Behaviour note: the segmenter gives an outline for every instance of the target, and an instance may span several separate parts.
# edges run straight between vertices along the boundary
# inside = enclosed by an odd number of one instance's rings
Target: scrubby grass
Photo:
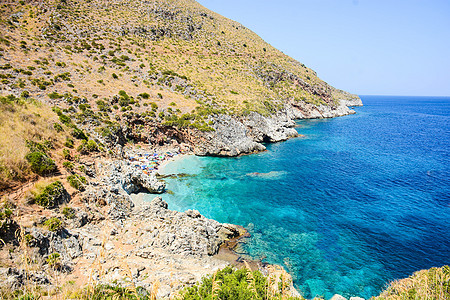
[[[439,268],[433,268],[416,272],[410,277],[392,282],[387,289],[378,296],[371,299],[374,300],[441,300],[445,300],[450,299],[450,266],[444,266]]]
[[[40,151],[31,151],[30,155],[30,148],[26,146],[31,141],[37,143],[45,141],[51,141],[53,147],[57,148],[61,146],[65,138],[65,133],[60,131],[56,130],[53,124],[58,123],[58,118],[49,107],[38,102],[32,99],[18,98],[11,96],[6,97],[0,97],[0,190],[7,188],[16,183],[25,181],[31,177],[33,171],[41,175],[49,173],[55,170],[54,163],[52,164],[47,154]]]
[[[56,217],[54,217],[49,219],[44,222],[44,226],[46,226],[49,231],[51,231],[55,232],[60,230],[61,228],[62,230],[63,225],[62,221],[58,218]]]
[[[189,287],[180,293],[182,299],[186,300],[217,299],[240,299],[244,300],[257,299],[265,300],[292,299],[302,300],[302,297],[293,297],[289,295],[288,288],[291,283],[289,280],[277,277],[270,273],[268,277],[263,276],[260,271],[251,271],[247,264],[247,268],[235,269],[230,266],[218,271],[211,276],[204,277],[203,280],[192,287]]]
[[[44,186],[38,185],[34,192],[35,196],[33,198],[34,202],[44,207],[49,208],[55,207],[59,205],[67,196],[67,192],[63,185],[60,181],[56,181]]]

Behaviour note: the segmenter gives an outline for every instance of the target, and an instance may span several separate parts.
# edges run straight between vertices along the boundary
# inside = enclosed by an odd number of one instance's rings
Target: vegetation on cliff
[[[54,235],[64,229],[65,222],[74,218],[76,209],[64,207],[59,217],[58,206],[84,190],[89,178],[86,166],[80,157],[111,156],[115,145],[149,140],[149,134],[159,135],[162,126],[212,132],[210,116],[222,114],[244,116],[254,112],[264,115],[276,113],[288,104],[299,107],[306,105],[338,106],[340,99],[356,99],[355,95],[336,89],[319,79],[314,71],[277,50],[248,29],[203,7],[193,0],[111,1],[40,0],[6,1],[0,5],[0,191],[5,192],[31,181],[36,182],[26,204],[24,193],[10,193],[16,204],[3,199],[0,211],[0,248],[7,244],[9,253],[33,244],[33,237],[15,222],[20,213],[39,212],[46,215],[42,220],[31,220],[33,228],[45,228]],[[246,299],[285,299],[283,281],[272,289],[270,276],[266,278],[257,272],[227,268],[184,291],[179,297],[186,299],[235,299],[237,294]],[[444,298],[449,296],[449,267],[418,272],[410,278],[394,283],[376,299]],[[139,289],[97,285],[84,290],[72,289],[68,297],[76,299],[152,299],[156,296]],[[1,297],[35,299],[47,296],[44,290],[29,290],[25,287],[16,294],[6,291]],[[49,272],[58,272],[59,253],[54,252],[43,263]],[[18,277],[28,277],[29,273],[19,273]],[[1,267],[12,267],[6,263]]]
[[[122,111],[133,109],[147,99],[161,103],[166,110],[173,103],[184,112],[190,112],[194,107],[206,105],[225,108],[233,113],[251,110],[270,112],[285,101],[320,103],[332,103],[340,98],[356,97],[331,87],[320,80],[315,72],[269,45],[254,33],[241,25],[206,9],[194,1],[169,1],[165,0],[145,1],[73,1],[47,0],[39,3],[24,1],[22,5],[14,3],[1,6],[3,34],[1,38],[3,57],[9,61],[1,66],[4,71],[2,83],[11,88],[28,90],[32,95],[37,94],[56,101],[69,102],[72,97],[85,98],[92,104],[99,100],[112,104],[114,95],[121,91],[130,96],[118,103]],[[29,56],[30,60],[20,60],[24,56]]]
[[[444,266],[439,268],[430,268],[432,269],[418,271],[408,278],[397,280],[391,283],[387,289],[378,296],[373,298],[373,300],[404,300],[427,299],[450,299],[450,266]]]
[[[73,146],[73,139],[82,141],[76,148],[81,155],[109,150],[87,135],[91,134],[107,141],[117,140],[118,128],[125,126],[131,131],[126,139],[137,141],[146,140],[146,135],[159,126],[196,129],[202,131],[212,131],[210,115],[217,114],[245,115],[253,111],[266,115],[276,112],[288,103],[299,107],[307,103],[337,106],[339,99],[350,99],[358,97],[332,87],[318,78],[315,72],[269,45],[250,30],[203,7],[193,0],[107,1],[44,0],[37,2],[33,1],[5,2],[0,7],[0,88],[2,120],[2,135],[0,149],[0,190],[28,180],[35,174],[46,176],[56,171],[59,164],[54,157],[56,150]],[[29,140],[38,143],[49,143],[50,149],[29,152],[24,143]],[[46,105],[53,106],[58,119],[51,113]],[[20,133],[8,128],[22,128]],[[9,151],[17,146],[17,151]]]

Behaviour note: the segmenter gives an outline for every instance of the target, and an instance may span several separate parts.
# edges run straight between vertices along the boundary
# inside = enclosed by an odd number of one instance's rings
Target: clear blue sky
[[[286,54],[314,69],[322,79],[334,86],[357,94],[450,96],[450,0],[287,0],[197,0],[200,4],[226,17],[239,22],[259,35],[266,41]]]

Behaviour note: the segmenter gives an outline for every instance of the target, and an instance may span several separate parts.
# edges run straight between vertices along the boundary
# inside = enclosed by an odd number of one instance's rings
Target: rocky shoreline
[[[263,151],[266,149],[263,143],[268,142],[272,143],[286,140],[299,135],[294,128],[295,124],[295,120],[302,119],[329,118],[343,116],[356,113],[347,106],[363,106],[360,98],[353,100],[340,100],[340,104],[336,107],[321,105],[317,106],[312,104],[304,103],[300,106],[293,104],[286,105],[285,108],[272,115],[266,116],[253,112],[246,116],[242,117],[235,117],[227,115],[218,115],[210,117],[214,131],[210,132],[197,132],[193,133],[195,142],[193,146],[195,155],[208,156],[235,156]]]
[[[195,210],[179,212],[169,210],[167,203],[157,196],[150,202],[139,201],[135,194],[142,192],[161,195],[165,190],[165,183],[157,178],[157,168],[182,153],[201,155],[236,156],[265,150],[263,142],[278,142],[297,136],[294,119],[339,116],[354,113],[350,108],[340,106],[336,109],[315,107],[307,112],[291,106],[271,116],[265,116],[255,113],[240,118],[227,115],[212,116],[214,132],[198,132],[192,144],[177,144],[163,148],[143,146],[125,149],[118,147],[120,155],[114,158],[89,159],[85,164],[89,180],[83,191],[75,194],[77,201],[73,203],[71,216],[63,215],[58,209],[50,210],[38,219],[25,213],[17,226],[25,227],[26,245],[18,239],[17,244],[24,250],[27,258],[41,263],[31,268],[20,265],[0,268],[0,277],[5,286],[14,290],[30,283],[52,290],[57,288],[60,282],[73,281],[80,287],[89,284],[112,284],[140,286],[162,298],[170,298],[184,287],[195,284],[203,277],[229,265],[242,267],[245,261],[232,250],[247,233],[243,227],[230,224],[223,224],[205,217]],[[265,274],[277,274],[285,278],[292,278],[282,267],[249,260],[247,264]],[[64,220],[64,227],[54,232],[43,229],[43,223],[53,216]],[[52,268],[48,262],[56,252],[58,256],[57,276],[50,276]],[[10,253],[9,261],[17,261],[22,259],[19,253]],[[299,296],[291,282],[289,289],[291,296]]]

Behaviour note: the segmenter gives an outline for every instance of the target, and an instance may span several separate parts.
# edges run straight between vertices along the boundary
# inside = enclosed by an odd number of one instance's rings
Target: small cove
[[[336,293],[367,298],[377,294],[391,280],[408,276],[414,271],[450,263],[450,196],[450,148],[450,98],[392,97],[362,96],[365,107],[357,108],[357,115],[331,119],[298,121],[298,131],[305,136],[280,143],[267,145],[267,152],[233,158],[220,158],[187,156],[164,167],[164,174],[193,174],[165,179],[170,193],[161,195],[171,209],[181,211],[196,209],[209,218],[246,227],[252,236],[239,250],[254,258],[283,265],[293,275],[296,287],[307,297],[323,296],[327,299]]]

